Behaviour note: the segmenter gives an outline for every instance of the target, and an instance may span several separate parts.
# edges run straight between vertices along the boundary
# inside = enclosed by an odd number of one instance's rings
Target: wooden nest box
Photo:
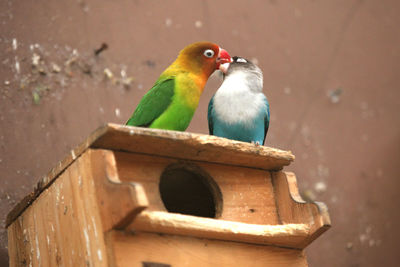
[[[295,158],[291,153],[267,147],[238,142],[212,136],[180,132],[146,129],[109,124],[96,131],[40,181],[34,192],[24,198],[9,214],[7,220],[9,246],[10,266],[216,266],[308,266],[303,249],[330,227],[330,221],[325,205],[318,203],[305,203],[299,195],[294,174],[280,170]]]

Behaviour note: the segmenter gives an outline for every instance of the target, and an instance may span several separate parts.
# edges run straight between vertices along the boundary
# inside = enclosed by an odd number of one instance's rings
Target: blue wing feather
[[[213,104],[214,96],[213,96],[210,101],[208,107],[208,112],[207,117],[208,121],[209,133],[211,135],[213,135],[213,118],[212,114],[213,108]]]
[[[264,145],[267,133],[269,128],[270,116],[269,102],[268,101],[266,97],[265,99],[265,103],[267,108],[266,109],[266,115],[264,119],[265,130],[264,133],[263,145]]]

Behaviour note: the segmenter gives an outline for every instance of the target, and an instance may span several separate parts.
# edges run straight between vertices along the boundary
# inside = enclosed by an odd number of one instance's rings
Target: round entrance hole
[[[160,179],[159,188],[161,198],[166,209],[171,212],[204,217],[215,218],[221,215],[222,209],[222,194],[217,184],[208,174],[198,167],[193,165],[178,165],[174,164],[166,168],[162,174]]]

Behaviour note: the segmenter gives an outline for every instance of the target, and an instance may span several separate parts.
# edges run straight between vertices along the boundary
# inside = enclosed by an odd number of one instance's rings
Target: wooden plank
[[[91,181],[95,188],[94,194],[96,197],[97,208],[100,214],[102,223],[102,230],[105,232],[117,228],[123,228],[133,220],[137,214],[149,206],[147,197],[141,184],[131,181],[132,182],[121,181],[116,168],[116,164],[113,152],[108,150],[92,150],[92,149],[86,152],[90,157],[91,171]]]
[[[127,226],[126,230],[182,235],[205,238],[232,241],[243,242],[257,244],[264,244],[297,248],[309,235],[309,226],[305,224],[266,225],[249,224],[237,222],[225,221],[173,213],[150,211],[142,211],[131,224]]]
[[[294,160],[294,155],[290,152],[263,146],[258,146],[251,144],[208,135],[174,131],[152,129],[146,128],[117,125],[118,124],[107,124],[108,130],[93,142],[92,147],[99,148],[149,154],[176,158],[180,159],[202,161],[264,169],[269,170],[279,170]]]
[[[61,254],[63,250],[61,242],[62,239],[60,233],[58,232],[59,220],[60,220],[58,211],[57,211],[60,199],[60,188],[61,178],[59,182],[54,184],[53,190],[47,189],[42,193],[41,198],[45,199],[45,201],[40,201],[40,205],[39,205],[44,213],[43,215],[45,219],[44,222],[46,242],[45,242],[47,246],[46,250],[49,256],[49,266],[56,266],[61,264],[62,258]],[[26,217],[24,213],[20,218]],[[32,205],[33,207],[38,205]]]
[[[102,223],[97,203],[96,188],[93,182],[92,164],[90,150],[84,153],[69,169],[72,175],[71,181],[73,194],[75,199],[76,211],[78,222],[78,227],[81,246],[81,251],[78,251],[78,259],[85,258],[86,260],[86,266],[90,262],[90,266],[108,266],[108,260],[106,256],[106,250],[102,228],[103,221]],[[76,267],[80,265],[72,265]]]
[[[91,176],[91,170],[87,170],[90,160],[87,155],[83,155],[72,164],[56,181],[37,198],[35,202],[26,209],[24,213],[15,220],[9,227],[10,241],[9,245],[10,253],[10,266],[108,266],[102,228],[96,202],[96,198]]]
[[[160,176],[165,168],[170,164],[177,162],[177,160],[169,158],[163,157],[140,154],[120,152],[114,152],[118,175],[121,182],[132,182],[141,184],[148,199],[148,206],[147,210],[161,210],[166,211],[160,196],[159,189]]]
[[[149,262],[161,264],[166,264],[172,267],[183,266],[193,266],[212,267],[217,266],[226,267],[237,266],[256,267],[261,266],[266,267],[270,266],[277,267],[300,267],[307,266],[306,258],[303,251],[294,249],[287,249],[275,247],[232,242],[203,239],[169,235],[162,235],[138,232],[134,234],[128,234],[118,231],[113,231],[107,234],[107,243],[110,248],[110,252],[115,260],[115,266],[143,267],[142,262]]]
[[[9,262],[9,266],[27,266],[29,256],[26,253],[30,250],[25,249],[25,246],[28,241],[26,237],[26,231],[27,230],[23,231],[23,224],[22,220],[23,218],[21,215],[13,224],[8,227],[8,244]]]
[[[263,170],[232,166],[228,166],[213,164],[199,164],[200,167],[208,172],[211,177],[215,180],[221,191],[223,200],[222,215],[217,219],[254,224],[268,224],[273,225],[278,224],[278,220],[277,209],[271,179],[270,172]]]
[[[171,158],[130,153],[119,152],[115,152],[115,158],[118,170],[119,179],[124,182],[131,182],[140,183],[143,187],[149,200],[148,211],[166,211],[163,203],[160,197],[159,188],[160,178],[163,171],[170,165],[179,164],[183,166],[188,166],[194,170],[200,169],[201,173],[205,173],[213,179],[221,191],[223,199],[221,208],[222,212],[217,219],[258,224],[278,224],[277,210],[271,181],[270,172],[263,170],[210,163],[196,162],[195,167],[193,162],[187,162]]]
[[[304,248],[319,236],[329,229],[331,225],[330,218],[325,204],[318,202],[308,203],[302,199],[299,193],[295,174],[291,172],[273,172],[272,179],[274,187],[278,209],[279,218],[282,224],[305,223],[310,226],[310,233],[307,239],[306,238],[299,248]]]
[[[294,160],[293,154],[289,151],[285,151],[263,146],[257,146],[250,144],[207,135],[173,131],[161,130],[127,126],[115,124],[106,124],[95,131],[82,143],[74,149],[49,172],[48,174],[41,178],[34,190],[16,205],[8,215],[6,221],[6,228],[37,198],[44,189],[51,185],[55,178],[83,153],[89,148],[98,148],[156,155],[181,159],[211,162],[223,164],[235,165],[270,170],[279,170]]]
[[[65,158],[60,161],[45,175],[41,178],[31,193],[27,195],[19,202],[16,205],[8,214],[6,220],[6,227],[8,227],[26,208],[30,206],[35,199],[47,188],[51,185],[58,176],[69,166],[83,153],[91,146],[94,141],[107,132],[108,128],[106,124],[105,126],[101,127],[94,132],[82,143],[68,153]]]

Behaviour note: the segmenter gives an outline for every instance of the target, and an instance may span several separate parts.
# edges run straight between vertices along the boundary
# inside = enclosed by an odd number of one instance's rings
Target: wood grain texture
[[[123,228],[133,220],[138,213],[148,207],[148,200],[145,192],[141,184],[134,182],[121,181],[117,172],[115,159],[113,151],[96,149],[98,150],[89,149],[86,153],[90,158],[91,162],[90,163],[92,175],[92,181],[95,187],[98,207],[102,222],[102,230],[105,232],[114,229]]]
[[[104,126],[94,132],[83,142],[75,148],[70,151],[65,157],[65,158],[60,161],[45,175],[40,179],[36,186],[31,193],[27,195],[19,202],[16,205],[8,214],[6,220],[6,227],[8,227],[26,208],[30,206],[35,199],[47,188],[54,182],[56,178],[78,158],[91,146],[93,142],[101,136],[107,131],[108,127]]]
[[[279,218],[282,224],[304,223],[310,226],[310,232],[308,237],[297,247],[304,248],[320,235],[330,228],[331,224],[326,205],[320,202],[308,203],[301,198],[298,189],[295,173],[279,171],[281,172],[273,172],[272,177],[278,209]]]
[[[95,131],[82,143],[74,149],[49,172],[48,174],[41,178],[34,190],[16,205],[8,215],[6,221],[6,228],[54,181],[54,179],[63,171],[76,159],[89,148],[95,148],[124,151],[156,155],[174,158],[218,163],[256,168],[268,170],[279,170],[294,160],[294,155],[290,152],[263,146],[257,146],[250,144],[207,135],[173,131],[161,130],[127,126],[115,124],[106,124]]]
[[[8,218],[10,266],[134,266],[143,262],[157,262],[163,259],[174,266],[307,266],[303,250],[306,246],[330,227],[330,220],[325,206],[321,203],[306,203],[300,198],[294,174],[275,170],[281,168],[283,158],[289,155],[272,149],[214,139],[207,136],[110,125],[97,131],[50,173],[27,198],[17,206]],[[214,219],[166,212],[159,190],[160,178],[164,170],[170,170],[172,166],[182,167],[207,177],[220,197],[218,217]],[[123,153],[122,145],[127,149]]]
[[[114,255],[109,257],[115,259],[115,266],[123,267],[127,266],[132,267],[142,267],[142,262],[152,262],[168,264],[173,267],[178,266],[199,266],[203,267],[210,266],[218,266],[225,267],[238,266],[255,267],[262,266],[266,267],[270,266],[277,267],[299,267],[308,266],[305,256],[303,251],[295,249],[287,249],[269,246],[255,245],[248,244],[187,237],[170,235],[162,235],[138,232],[138,233],[128,235],[119,231],[113,231],[107,234],[107,242],[110,248],[109,253]]]
[[[108,266],[100,217],[98,213],[97,201],[90,170],[90,159],[87,155],[83,155],[58,177],[58,179],[35,200],[34,204],[29,206],[8,228],[10,240],[9,244],[10,266]]]
[[[169,166],[175,164],[186,165],[190,167],[195,171],[199,168],[213,179],[218,186],[222,193],[223,198],[222,205],[222,212],[217,219],[258,224],[278,224],[277,210],[271,181],[270,172],[263,170],[209,163],[201,162],[189,162],[166,157],[152,156],[131,153],[115,152],[116,163],[120,180],[124,182],[129,182],[140,183],[143,187],[149,200],[149,206],[147,210],[152,211],[166,211],[159,192],[159,183],[162,172]]]
[[[309,235],[309,226],[305,224],[264,225],[250,224],[228,221],[218,220],[207,218],[165,212],[149,211],[142,211],[136,218],[126,229],[133,231],[141,231],[198,237],[221,240],[243,242],[247,243],[282,246],[283,247],[297,247],[307,239]]]
[[[294,155],[290,152],[264,146],[256,146],[251,144],[208,135],[174,131],[125,126],[114,124],[107,124],[108,130],[93,142],[92,147],[126,151],[130,152],[141,153],[191,160],[202,161],[257,168],[269,170],[279,170],[294,160]]]

